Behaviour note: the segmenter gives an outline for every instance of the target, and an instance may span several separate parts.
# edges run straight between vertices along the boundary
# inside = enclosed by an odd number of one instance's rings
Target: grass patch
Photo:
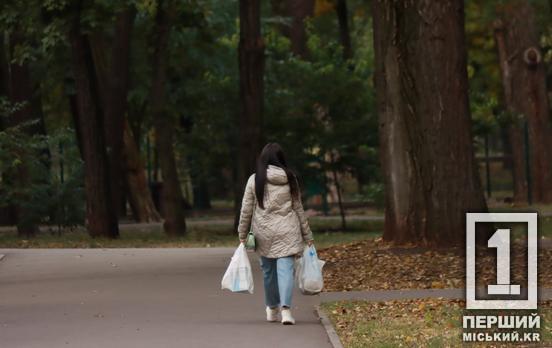
[[[0,232],[0,248],[96,248],[159,247],[232,247],[237,245],[238,240],[237,236],[233,231],[232,225],[217,223],[210,224],[203,221],[201,224],[189,224],[188,233],[185,237],[169,238],[164,234],[160,225],[142,225],[122,226],[119,239],[91,238],[83,228],[65,232],[60,235],[55,232],[43,231],[33,239],[21,239],[14,230]],[[352,224],[357,230],[342,232],[327,232],[333,229],[335,225],[335,221],[328,221],[327,225],[322,222],[317,223],[317,228],[313,228],[317,248],[324,248],[338,244],[358,241],[378,236],[379,232],[374,232],[361,228],[362,222]]]
[[[376,348],[399,347],[462,347],[466,346],[479,347],[503,347],[512,346],[512,343],[496,343],[491,345],[487,342],[478,344],[462,344],[462,316],[465,311],[464,301],[433,299],[409,300],[379,302],[357,301],[340,301],[321,304],[322,309],[328,314],[344,346],[350,348],[372,347]],[[539,346],[549,346],[552,342],[552,302],[546,301],[541,304],[538,311],[541,316],[541,341]],[[499,314],[496,310],[492,314]],[[512,315],[519,315],[518,311]],[[470,312],[465,314],[474,315]]]
[[[313,217],[309,218],[309,224],[311,228],[314,232],[336,232],[343,231],[340,218],[339,216],[328,218]],[[384,224],[383,220],[367,220],[351,218],[346,220],[346,232],[366,231],[381,233]]]

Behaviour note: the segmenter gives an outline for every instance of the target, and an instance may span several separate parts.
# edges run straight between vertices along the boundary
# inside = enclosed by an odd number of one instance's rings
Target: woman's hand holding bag
[[[306,295],[312,295],[320,293],[323,288],[323,282],[322,269],[326,261],[319,260],[314,245],[305,246],[302,257],[296,260],[296,281],[302,293]]]

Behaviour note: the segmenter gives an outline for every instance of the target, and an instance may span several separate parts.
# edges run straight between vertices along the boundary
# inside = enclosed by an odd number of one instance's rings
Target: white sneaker
[[[282,318],[281,322],[285,325],[293,325],[295,324],[295,320],[292,315],[291,312],[291,310],[287,308],[282,308],[281,312]]]
[[[267,321],[271,322],[275,322],[278,321],[279,308],[276,308],[272,309],[268,306],[266,307]]]

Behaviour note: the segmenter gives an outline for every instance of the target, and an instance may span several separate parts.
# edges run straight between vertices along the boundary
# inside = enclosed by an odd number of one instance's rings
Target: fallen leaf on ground
[[[362,290],[450,288],[463,288],[465,283],[465,248],[457,247],[436,250],[417,247],[400,248],[389,245],[383,242],[378,238],[325,248],[318,251],[319,258],[326,261],[323,271],[325,291],[339,291]],[[496,280],[496,259],[487,249],[476,255],[476,271],[477,287],[492,283]],[[525,245],[520,241],[515,241],[512,245],[512,264],[511,268],[512,280],[514,284],[526,284],[527,255]],[[539,287],[552,288],[552,250],[542,248],[539,252],[538,281]]]

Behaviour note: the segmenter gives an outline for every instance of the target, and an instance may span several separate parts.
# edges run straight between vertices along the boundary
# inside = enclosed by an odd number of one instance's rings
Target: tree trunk
[[[129,87],[129,67],[131,35],[135,13],[134,7],[130,6],[119,14],[116,20],[115,33],[110,62],[110,70],[108,82],[108,93],[106,97],[105,130],[109,163],[110,175],[112,186],[112,199],[113,205],[119,207],[122,200],[122,166],[123,136],[125,124],[125,116],[127,109],[127,95]],[[124,215],[125,211],[117,211],[117,215]]]
[[[264,91],[263,83],[264,65],[264,43],[261,35],[260,16],[260,0],[240,0],[240,35],[238,51],[239,58],[240,104],[240,110],[238,123],[239,133],[238,162],[236,198],[236,223],[239,216],[242,196],[248,176],[255,171],[256,158],[262,147],[262,119]]]
[[[343,50],[343,56],[345,60],[351,59],[353,54],[352,55],[352,50],[350,34],[349,23],[349,18],[348,13],[347,4],[346,0],[337,0],[336,7],[336,12],[338,20],[339,26],[339,36],[340,40]]]
[[[336,190],[338,200],[339,212],[340,210],[341,224],[342,230],[345,231],[346,229],[346,216],[343,204],[342,196],[341,187],[339,180],[337,169],[335,167],[335,157],[334,153],[330,152],[330,157],[332,168],[332,174],[334,183]]]
[[[0,95],[9,98],[9,83],[10,85],[9,69],[7,53],[8,51],[4,44],[4,40],[0,40]],[[15,207],[11,204],[4,206],[0,206],[0,225],[14,225],[18,223],[15,216]],[[6,172],[0,172],[0,179],[4,185],[0,189],[0,195],[5,194],[4,187],[9,187],[13,181],[11,177]],[[0,131],[4,131],[6,129],[7,125],[4,118],[0,117]]]
[[[308,55],[307,38],[305,27],[305,20],[309,17],[313,17],[314,5],[315,0],[287,0],[286,2],[289,16],[291,17],[291,26],[289,29],[289,35],[291,43],[291,49],[293,53],[304,59],[306,59]]]
[[[510,128],[509,127],[501,125],[500,128],[500,138],[502,142],[503,154],[504,158],[502,161],[502,169],[506,169],[511,171],[513,169],[512,158],[512,147],[508,130]]]
[[[86,214],[89,234],[93,237],[101,237],[115,238],[119,236],[117,219],[111,198],[111,189],[109,179],[108,159],[105,147],[103,117],[94,68],[94,64],[90,45],[86,37],[81,34],[79,29],[80,13],[80,8],[69,34],[69,41],[72,52],[71,56],[73,71],[75,78],[77,113],[76,114],[78,128],[82,143],[82,151],[84,162],[86,198],[87,209]]]
[[[144,165],[137,148],[127,121],[125,122],[124,137],[124,143],[123,160],[126,177],[126,183],[129,203],[134,217],[137,222],[143,222],[160,221],[161,218],[153,202],[151,194],[145,175]]]
[[[173,12],[173,4],[172,0],[164,7],[164,0],[159,0],[155,22],[155,40],[152,66],[154,67],[151,94],[151,105],[155,131],[155,141],[163,182],[161,201],[161,209],[164,219],[164,230],[170,236],[184,235],[186,231],[186,226],[184,210],[184,201],[178,176],[173,145],[173,137],[174,123],[166,109],[166,93],[165,89],[168,54],[168,42]]]
[[[312,17],[314,13],[315,0],[271,0],[271,8],[274,15],[286,17],[290,22],[280,26],[281,33],[290,39],[292,53],[304,59],[308,58],[307,37],[305,27],[305,21],[308,17]]]
[[[497,46],[502,76],[504,92],[504,101],[507,109],[514,119],[509,131],[513,154],[514,198],[516,202],[527,201],[527,180],[531,180],[531,195],[534,202],[543,203],[552,203],[552,151],[552,129],[546,83],[546,73],[539,44],[539,37],[535,22],[535,15],[530,2],[514,0],[499,8],[501,19],[494,22],[495,32],[495,41]],[[525,157],[524,125],[526,121],[528,126],[529,160],[529,178],[525,172]]]
[[[465,212],[483,212],[487,210],[474,156],[468,98],[468,85],[466,65],[463,0],[402,2],[383,0],[372,2],[374,15],[375,79],[378,110],[380,121],[380,153],[385,180],[386,205],[384,239],[399,244],[414,243],[420,245],[448,245],[463,243],[465,236]]]
[[[76,139],[77,145],[81,159],[84,160],[83,143],[79,125],[78,105],[76,93],[74,92],[69,92],[68,97],[69,106],[70,108],[71,118],[75,132]]]
[[[134,7],[130,6],[117,15],[115,23],[114,38],[111,48],[111,56],[109,60],[106,55],[108,47],[103,36],[95,34],[91,39],[95,70],[99,92],[99,96],[105,112],[104,127],[106,146],[109,164],[109,177],[111,185],[111,200],[117,216],[124,216],[123,183],[122,164],[123,138],[123,132],[127,107],[127,95],[129,87],[129,67],[131,35],[135,13]]]
[[[507,111],[512,118],[511,122],[507,127],[507,132],[511,149],[512,179],[513,177],[513,201],[518,204],[522,203],[527,201],[527,179],[525,167],[524,145],[523,136],[523,122],[514,114],[513,105],[512,74],[507,51],[502,21],[495,21],[494,25],[495,27],[494,35],[501,71],[503,87],[503,94],[504,102]]]

